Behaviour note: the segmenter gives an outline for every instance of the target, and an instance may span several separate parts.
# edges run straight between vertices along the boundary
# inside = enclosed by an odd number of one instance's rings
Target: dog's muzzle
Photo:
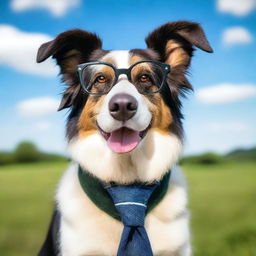
[[[137,147],[146,134],[149,128],[151,119],[151,114],[144,99],[139,93],[133,84],[123,80],[114,86],[105,98],[100,112],[97,118],[97,125],[99,130],[107,142],[108,147],[115,153],[128,153]]]
[[[113,96],[109,102],[109,111],[112,117],[117,120],[120,121],[126,121],[130,119],[136,114],[138,106],[138,103],[136,99],[132,96],[128,94],[124,93],[120,93]]]

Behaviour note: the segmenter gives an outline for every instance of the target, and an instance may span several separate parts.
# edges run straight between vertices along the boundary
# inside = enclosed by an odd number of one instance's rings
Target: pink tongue
[[[141,139],[138,132],[124,127],[111,133],[109,138],[107,142],[112,151],[113,151],[116,153],[126,153],[132,151],[139,143]]]

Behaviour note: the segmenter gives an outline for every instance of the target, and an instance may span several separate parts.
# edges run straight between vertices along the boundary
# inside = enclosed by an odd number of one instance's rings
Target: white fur
[[[77,176],[77,165],[74,163],[64,175],[58,188],[57,197],[58,206],[61,213],[61,230],[60,234],[61,254],[63,256],[107,255],[110,256],[116,254],[122,231],[123,225],[96,207],[85,194],[80,185]],[[186,210],[187,199],[186,194],[186,185],[183,177],[179,169],[173,167],[171,176],[169,188],[165,197],[146,217],[145,225],[153,249],[154,255],[159,256],[169,255],[190,256],[188,220],[188,214]]]
[[[129,51],[127,50],[113,50],[103,57],[102,60],[103,62],[106,59],[110,59],[114,60],[116,68],[129,68],[129,57],[130,59]]]
[[[147,182],[151,182],[155,180],[160,180],[163,175],[167,172],[169,168],[175,164],[179,157],[181,152],[181,141],[174,135],[162,135],[156,131],[150,130],[146,136],[141,142],[137,148],[130,152],[125,154],[117,154],[112,152],[109,148],[104,138],[99,134],[93,134],[84,138],[75,138],[70,142],[68,147],[71,155],[74,160],[81,164],[82,167],[100,179],[107,181],[114,181],[120,183],[130,183],[136,181]]]

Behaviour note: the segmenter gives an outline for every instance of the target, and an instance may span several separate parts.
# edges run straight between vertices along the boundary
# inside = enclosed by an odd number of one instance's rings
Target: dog
[[[117,50],[103,50],[101,40],[96,34],[77,29],[64,32],[51,41],[43,44],[38,51],[37,62],[42,62],[51,56],[59,66],[63,82],[67,85],[58,110],[69,108],[66,131],[69,152],[74,162],[64,174],[57,189],[56,198],[56,206],[46,239],[39,253],[40,256],[54,256],[117,255],[118,248],[124,224],[116,217],[103,208],[103,193],[96,201],[95,197],[102,184],[120,184],[124,186],[135,183],[148,184],[158,182],[160,191],[164,191],[152,205],[145,218],[145,228],[150,242],[153,255],[172,255],[187,256],[192,255],[190,241],[189,218],[187,207],[186,182],[181,171],[176,165],[182,152],[183,138],[181,99],[192,87],[186,76],[195,47],[210,53],[213,51],[200,24],[188,21],[179,21],[165,24],[154,30],[146,38],[147,49]],[[86,175],[85,182],[91,181],[83,187],[79,175]]]

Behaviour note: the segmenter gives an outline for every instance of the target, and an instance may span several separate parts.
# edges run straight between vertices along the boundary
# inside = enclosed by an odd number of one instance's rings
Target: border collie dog
[[[43,44],[38,51],[37,62],[41,62],[50,57],[54,58],[59,66],[63,81],[67,86],[58,110],[69,108],[70,110],[67,122],[68,149],[74,162],[64,174],[57,189],[55,210],[46,239],[39,253],[40,256],[48,256],[125,255],[129,256],[172,255],[187,256],[191,255],[189,224],[189,215],[186,207],[187,203],[186,182],[180,170],[175,166],[182,152],[183,136],[181,104],[180,97],[192,88],[185,75],[190,63],[195,47],[208,52],[213,52],[200,25],[194,22],[180,21],[165,24],[150,33],[146,39],[147,49],[117,50],[108,51],[101,48],[102,42],[96,34],[77,29],[64,32],[51,41]]]

